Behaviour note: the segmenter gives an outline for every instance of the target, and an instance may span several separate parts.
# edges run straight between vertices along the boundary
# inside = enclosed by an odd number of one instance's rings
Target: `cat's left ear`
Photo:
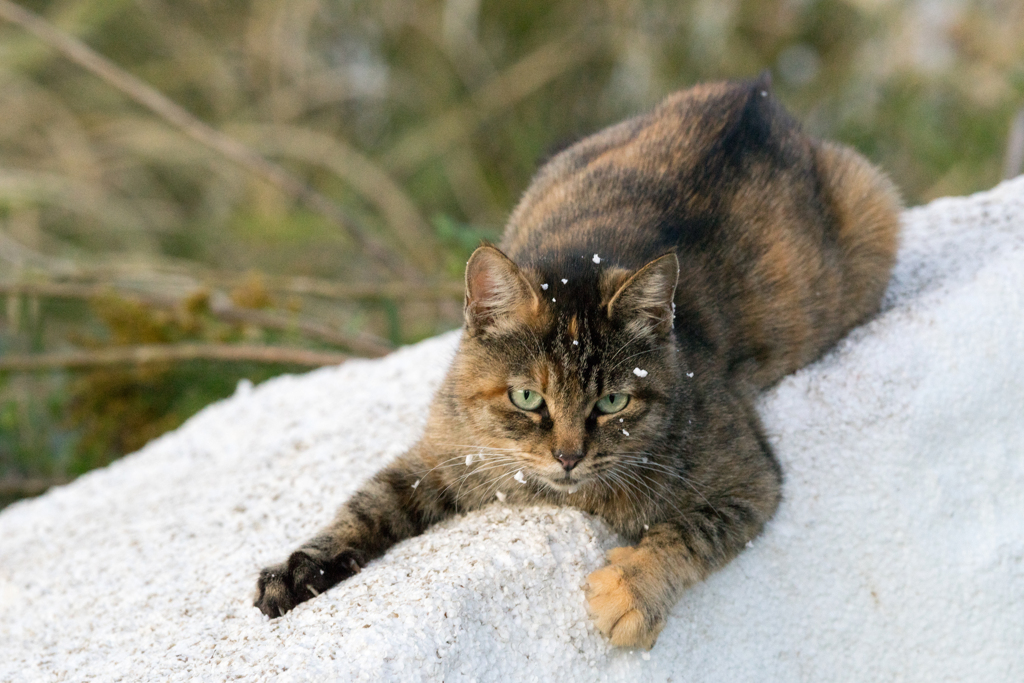
[[[474,334],[487,329],[494,330],[523,319],[536,312],[539,306],[538,295],[515,263],[496,248],[489,246],[480,246],[471,256],[467,264],[466,275],[465,308],[464,313],[467,330]]]
[[[669,253],[652,261],[637,271],[622,284],[612,297],[607,306],[609,319],[622,321],[626,325],[635,327],[637,333],[645,332],[667,337],[673,327],[674,313],[674,295],[679,276],[679,262],[675,253]]]

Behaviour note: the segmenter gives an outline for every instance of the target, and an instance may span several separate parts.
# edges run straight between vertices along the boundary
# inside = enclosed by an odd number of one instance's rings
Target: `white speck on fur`
[[[687,372],[686,375],[688,378],[692,378],[694,375],[694,373],[692,372]]]
[[[549,285],[546,283],[544,283],[540,285],[542,289],[543,290],[547,290]]]
[[[421,481],[422,480],[418,479],[412,484],[412,488],[414,489],[418,487]]]
[[[471,465],[473,457],[472,453],[466,455],[465,463],[467,467]]]
[[[748,549],[753,547],[753,543],[752,540],[748,540],[745,545],[746,549],[747,547]]]
[[[622,429],[622,433],[627,436],[629,436],[629,433],[626,429]]]
[[[600,264],[601,260],[601,259],[598,254],[595,253],[592,259],[595,264]]]
[[[568,280],[564,278],[561,279],[562,284],[567,284]]]
[[[518,470],[514,476],[514,479],[521,484],[525,484],[525,478],[522,472],[522,470]]]
[[[498,490],[497,492],[496,490],[496,495],[497,499],[501,502],[505,502],[506,498],[506,496],[502,491]]]
[[[552,300],[552,302],[556,302],[556,298],[553,297]]]
[[[578,346],[579,344],[578,340],[573,340],[572,344],[575,346]]]
[[[645,530],[649,530],[649,526],[648,524],[644,524],[643,526]]]
[[[642,369],[638,367],[633,369],[633,374],[641,378],[645,378],[648,374],[648,371]]]

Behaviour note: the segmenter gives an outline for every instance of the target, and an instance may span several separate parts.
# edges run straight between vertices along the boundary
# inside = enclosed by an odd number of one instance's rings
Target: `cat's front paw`
[[[589,574],[585,591],[589,610],[598,629],[607,636],[614,646],[651,649],[664,625],[664,619],[653,596],[645,596],[643,575],[648,570],[644,565],[642,554],[632,547],[619,547],[608,552],[609,565]]]
[[[260,573],[255,594],[254,605],[271,618],[282,616],[298,604],[314,597],[345,579],[359,572],[364,564],[362,553],[352,550],[347,550],[329,559],[319,558],[303,550],[293,552],[286,563],[264,568]]]

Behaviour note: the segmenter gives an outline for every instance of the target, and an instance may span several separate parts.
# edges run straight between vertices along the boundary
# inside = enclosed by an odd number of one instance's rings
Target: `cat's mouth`
[[[575,493],[588,478],[587,476],[573,476],[571,472],[566,472],[564,476],[556,477],[551,477],[545,476],[542,480],[551,488],[559,492],[568,493]]]

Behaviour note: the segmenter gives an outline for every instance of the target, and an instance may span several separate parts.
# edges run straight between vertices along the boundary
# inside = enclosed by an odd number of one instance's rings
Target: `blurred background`
[[[481,240],[497,240],[506,216],[544,158],[583,135],[651,107],[669,92],[703,80],[754,76],[769,68],[778,95],[814,135],[846,141],[889,171],[910,205],[981,190],[1020,172],[1024,147],[1024,2],[1012,0],[288,0],[0,0],[0,422],[0,506],[70,479],[138,448],[239,385],[358,356],[371,357],[460,325],[462,265]]]

